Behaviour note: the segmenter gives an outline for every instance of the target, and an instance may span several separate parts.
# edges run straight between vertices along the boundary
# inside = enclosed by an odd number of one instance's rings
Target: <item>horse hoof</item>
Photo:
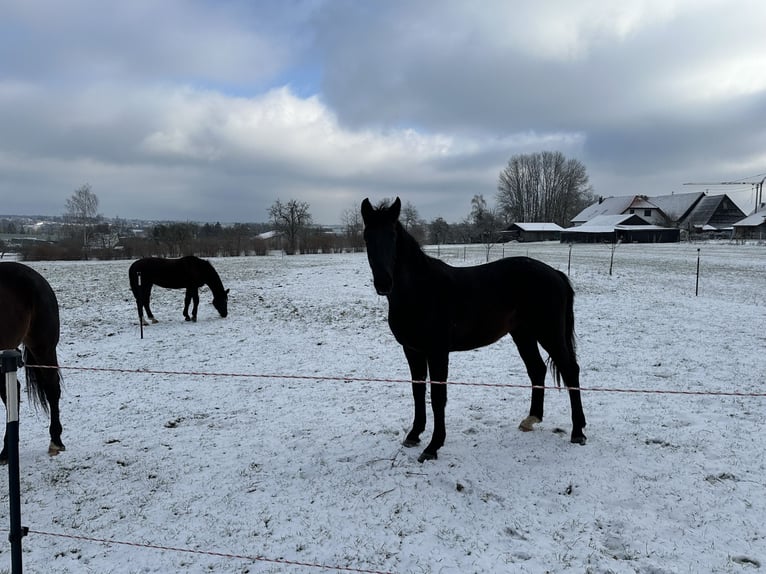
[[[151,320],[152,324],[154,324],[158,323],[158,320],[156,318],[152,317]]]
[[[49,456],[55,456],[59,454],[61,452],[66,450],[66,448],[63,444],[61,445],[56,445],[55,443],[51,442],[49,445],[48,452]]]
[[[196,323],[197,322],[197,318],[195,315],[191,320]]]
[[[584,445],[585,445],[587,440],[585,436],[581,435],[576,437],[574,435],[571,439],[571,443],[575,444]]]
[[[192,319],[190,317],[186,316],[185,317],[185,321],[190,322]]]
[[[432,453],[424,450],[418,458],[418,462],[422,463],[423,462],[429,460],[437,460],[438,456],[437,453]]]
[[[420,439],[412,439],[406,438],[402,443],[403,447],[411,448],[416,446],[420,443]]]
[[[534,430],[534,425],[539,423],[542,421],[538,417],[530,415],[523,419],[518,428],[524,432],[529,432]]]

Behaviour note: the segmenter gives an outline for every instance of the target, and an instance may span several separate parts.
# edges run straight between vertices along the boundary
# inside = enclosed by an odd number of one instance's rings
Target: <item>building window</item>
[[[645,209],[644,212],[644,216],[646,216],[648,217],[652,215],[652,213],[651,209]]]
[[[635,209],[630,209],[629,212],[631,214],[635,214]]]

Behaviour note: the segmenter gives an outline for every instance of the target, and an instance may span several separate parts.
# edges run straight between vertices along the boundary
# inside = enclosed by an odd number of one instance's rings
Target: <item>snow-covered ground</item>
[[[619,245],[610,277],[608,247],[575,245],[571,255],[582,384],[589,442],[585,447],[569,444],[570,414],[566,392],[547,391],[546,420],[531,434],[516,430],[529,407],[529,389],[454,384],[449,389],[446,443],[435,462],[417,463],[420,450],[399,446],[412,418],[410,387],[402,382],[361,382],[365,378],[408,379],[406,362],[386,323],[387,302],[374,293],[365,254],[212,259],[230,293],[230,317],[218,318],[205,289],[196,325],[182,321],[183,292],[154,289],[153,308],[161,323],[147,327],[142,341],[127,278],[128,262],[33,263],[58,293],[62,319],[61,364],[66,367],[62,414],[67,451],[51,459],[47,454],[47,420],[24,401],[21,411],[22,522],[33,531],[23,540],[25,573],[95,572],[323,572],[321,567],[267,561],[280,560],[361,570],[409,573],[529,572],[618,573],[756,572],[766,564],[766,247],[753,245]],[[452,355],[450,378],[455,382],[529,384],[524,368],[509,337],[485,349]],[[559,243],[495,246],[492,256],[521,254],[537,257],[566,272],[569,248]],[[600,392],[594,389],[722,391],[762,393],[751,397]],[[440,248],[440,256],[456,266],[482,262],[482,249]],[[90,371],[82,367],[241,374],[212,376]],[[701,248],[700,296],[694,296],[697,248]],[[0,573],[10,568],[10,546],[1,545]],[[8,508],[7,480],[0,487],[0,509]],[[101,543],[94,538],[134,544]]]

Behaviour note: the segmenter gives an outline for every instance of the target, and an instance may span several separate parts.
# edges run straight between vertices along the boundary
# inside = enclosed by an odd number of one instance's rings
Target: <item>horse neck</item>
[[[423,251],[415,238],[399,223],[397,223],[396,269],[401,270],[406,270],[414,267],[420,270],[429,258]]]
[[[209,266],[204,275],[205,282],[208,286],[214,295],[214,296],[218,296],[224,294],[224,288],[220,277],[213,267]]]

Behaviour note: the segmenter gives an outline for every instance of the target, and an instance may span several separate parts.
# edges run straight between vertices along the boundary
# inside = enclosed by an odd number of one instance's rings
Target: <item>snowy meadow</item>
[[[149,573],[190,572],[256,573],[345,571],[415,573],[524,572],[620,573],[757,572],[766,566],[766,245],[687,244],[618,246],[611,274],[609,246],[595,245],[525,244],[494,246],[490,256],[530,255],[568,273],[576,291],[575,310],[588,445],[570,445],[570,409],[566,391],[547,390],[545,420],[530,434],[516,428],[529,409],[529,380],[510,337],[480,350],[451,354],[446,443],[436,461],[416,462],[421,451],[400,446],[413,417],[407,362],[386,324],[387,301],[375,294],[365,254],[211,259],[230,293],[228,319],[218,317],[204,288],[197,323],[183,322],[183,291],[153,290],[152,308],[160,323],[146,327],[142,340],[127,275],[129,261],[31,263],[53,286],[61,305],[62,335],[58,353],[64,376],[62,415],[66,453],[48,457],[47,417],[34,411],[23,394],[20,443],[22,523],[32,531],[23,541],[25,573]],[[440,247],[437,255],[455,266],[482,263],[483,248]],[[1,528],[8,528],[7,479],[0,485]],[[0,545],[0,572],[10,571],[10,545]],[[698,248],[700,256],[699,296],[695,296]],[[655,391],[689,391],[700,394],[668,394]],[[738,391],[742,396],[707,394]]]

